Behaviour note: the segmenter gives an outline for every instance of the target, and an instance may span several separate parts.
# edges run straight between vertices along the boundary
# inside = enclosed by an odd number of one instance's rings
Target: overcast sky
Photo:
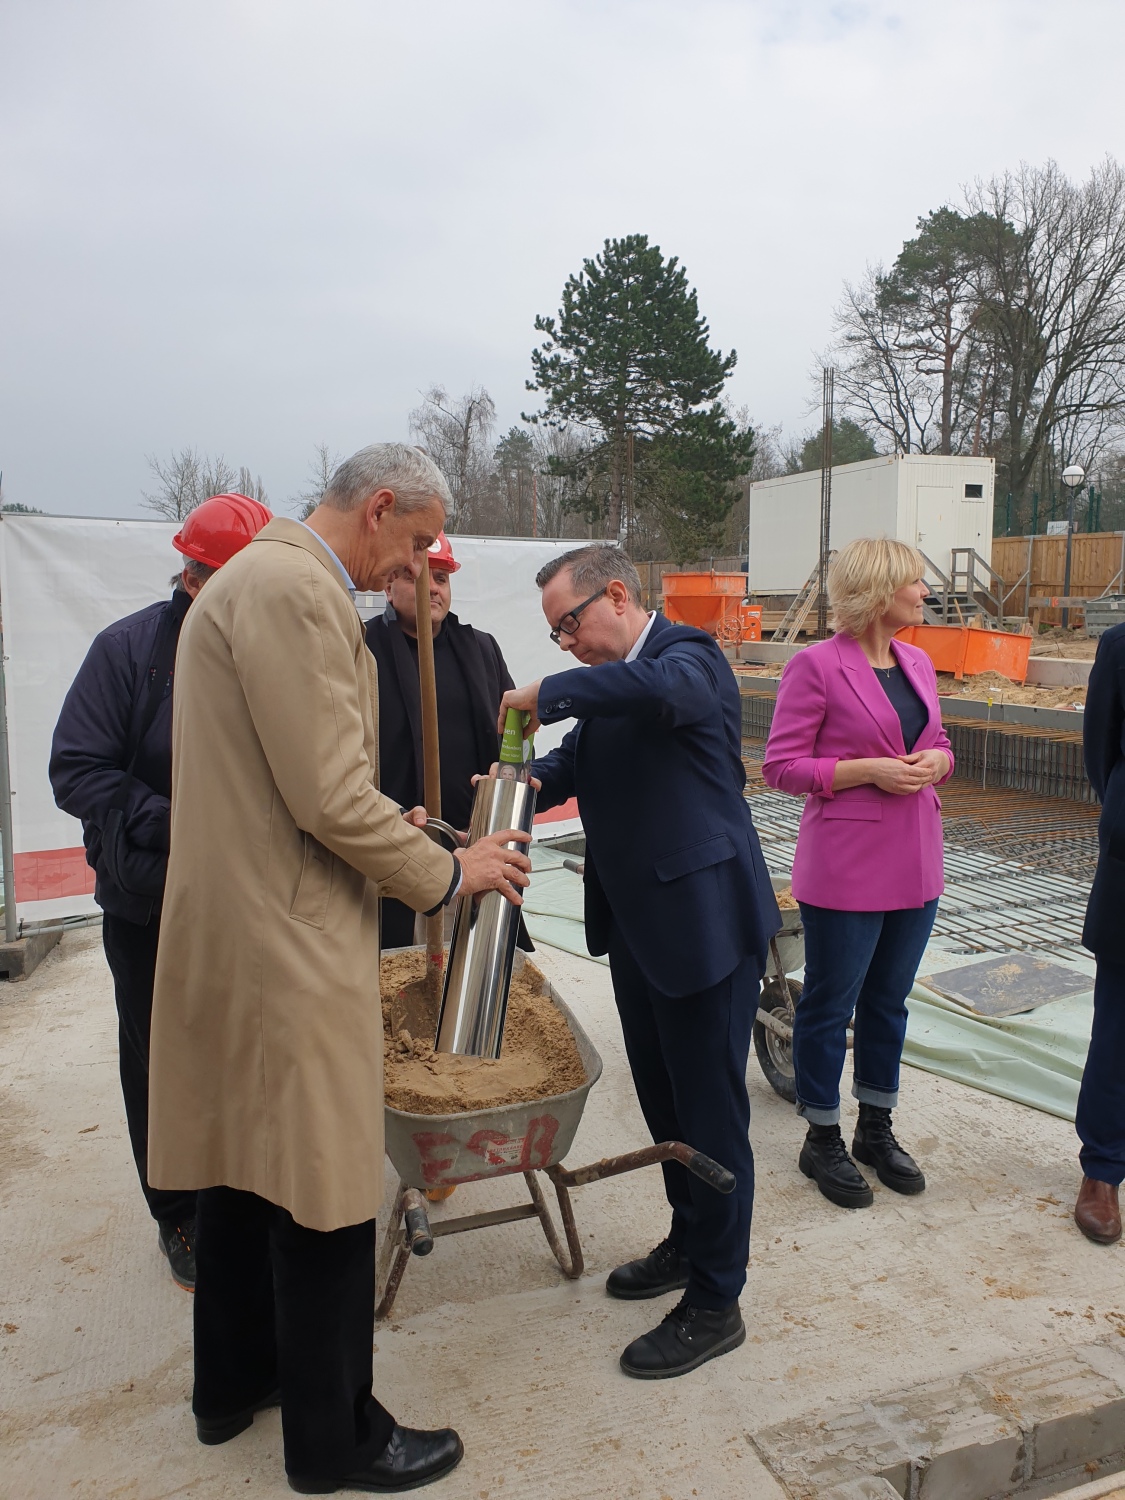
[[[408,437],[407,416],[425,385],[487,386],[505,429],[537,401],[525,392],[535,313],[555,312],[564,280],[609,237],[641,231],[684,263],[717,347],[740,356],[728,393],[763,425],[808,426],[809,371],[827,340],[842,281],[893,257],[921,214],[958,198],[970,179],[1052,157],[1078,177],[1107,153],[1125,158],[1125,5],[1113,0],[872,0],[868,3],[761,0],[523,0],[519,3],[388,0],[191,0],[190,5],[114,0],[4,0],[0,10],[0,456],[5,498],[62,514],[141,515],[148,456],[189,445],[259,471],[276,510],[305,485],[314,443],[346,453],[370,441]]]

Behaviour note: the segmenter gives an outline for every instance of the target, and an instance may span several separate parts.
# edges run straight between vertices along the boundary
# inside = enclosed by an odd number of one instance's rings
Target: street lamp
[[[1071,583],[1072,545],[1074,526],[1074,511],[1076,495],[1085,478],[1085,472],[1081,465],[1073,464],[1064,469],[1061,476],[1062,481],[1068,490],[1067,517],[1067,531],[1064,580],[1064,596],[1069,598]],[[1069,610],[1065,605],[1062,612],[1062,627],[1065,631],[1069,626]]]

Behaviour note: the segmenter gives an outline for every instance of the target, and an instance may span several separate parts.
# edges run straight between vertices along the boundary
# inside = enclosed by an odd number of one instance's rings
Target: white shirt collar
[[[354,601],[356,593],[356,587],[341,560],[325,539],[304,521],[297,522],[316,537],[321,546],[328,552],[342,576],[348,590]]]
[[[625,662],[633,662],[638,658],[644,646],[651,631],[656,615],[655,611],[649,613],[648,621],[632,648],[625,658]]]

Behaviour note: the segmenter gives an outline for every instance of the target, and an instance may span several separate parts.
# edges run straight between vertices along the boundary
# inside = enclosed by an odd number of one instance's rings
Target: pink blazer
[[[806,797],[793,865],[793,892],[798,901],[839,910],[878,911],[919,907],[943,892],[943,843],[939,799],[932,785],[904,797],[868,784],[832,793],[836,761],[905,754],[900,721],[859,644],[851,637],[839,635],[802,650],[784,667],[762,772],[770,787]],[[891,648],[930,715],[914,749],[940,748],[953,760],[949,741],[942,726],[934,666],[922,650],[895,640]]]

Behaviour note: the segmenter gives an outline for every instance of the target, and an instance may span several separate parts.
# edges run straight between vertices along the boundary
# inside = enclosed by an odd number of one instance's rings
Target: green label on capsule
[[[524,759],[523,729],[526,717],[522,712],[510,708],[506,714],[499,759],[502,764],[521,765]]]

